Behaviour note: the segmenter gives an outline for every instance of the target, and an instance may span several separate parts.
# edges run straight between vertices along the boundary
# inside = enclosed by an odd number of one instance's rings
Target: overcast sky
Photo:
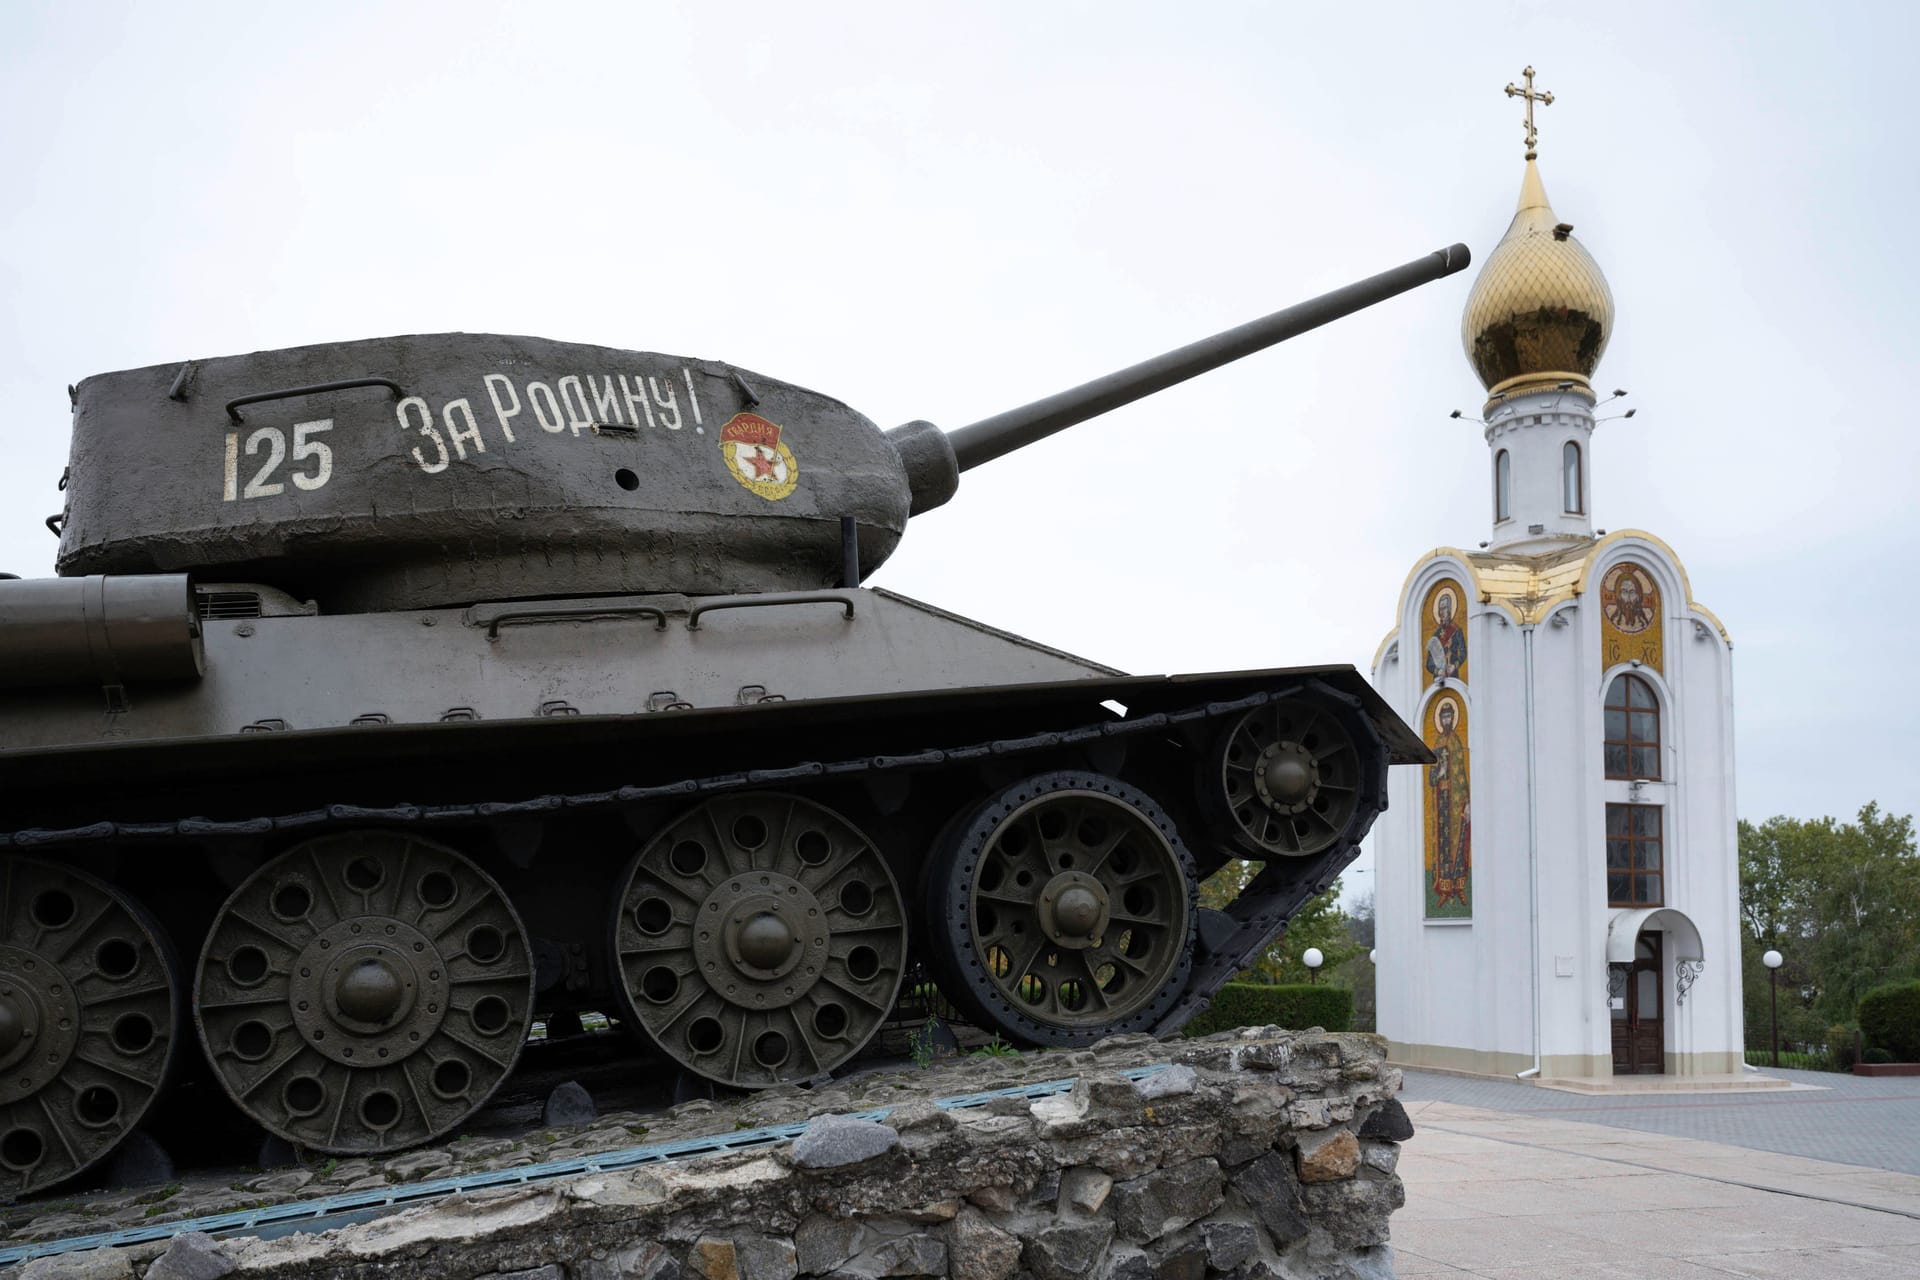
[[[722,359],[840,397],[886,426],[923,416],[952,428],[1462,239],[1482,261],[1507,226],[1522,173],[1521,112],[1500,90],[1530,62],[1557,101],[1540,112],[1540,163],[1550,197],[1610,277],[1619,321],[1596,384],[1629,388],[1639,415],[1596,432],[1592,484],[1596,525],[1659,533],[1735,638],[1740,813],[1850,816],[1863,802],[1920,809],[1913,579],[1920,559],[1913,353],[1920,286],[1908,216],[1916,195],[1915,6],[1728,4],[862,4],[36,4],[0,0],[0,569],[49,574],[71,383],[93,372],[330,340],[441,330],[500,331]],[[1135,672],[1371,661],[1408,568],[1428,549],[1488,537],[1487,450],[1477,428],[1446,416],[1483,401],[1458,340],[1469,271],[968,474],[954,503],[916,523],[874,582]]]

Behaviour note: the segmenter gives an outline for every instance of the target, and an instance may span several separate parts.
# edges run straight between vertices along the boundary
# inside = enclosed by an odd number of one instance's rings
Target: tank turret
[[[434,334],[334,343],[91,376],[76,387],[69,481],[57,567],[61,575],[187,573],[206,579],[258,581],[319,600],[328,612],[411,609],[515,598],[632,593],[731,594],[847,586],[890,556],[911,518],[951,499],[960,473],[1070,426],[1466,266],[1469,253],[1460,244],[1073,389],[946,434],[926,421],[884,431],[840,400],[721,362],[505,335]]]

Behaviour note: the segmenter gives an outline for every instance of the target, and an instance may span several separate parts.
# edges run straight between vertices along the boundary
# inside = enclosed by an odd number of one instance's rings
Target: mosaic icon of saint
[[[1624,634],[1635,634],[1646,629],[1653,622],[1653,608],[1647,583],[1642,582],[1643,571],[1631,564],[1623,564],[1614,569],[1603,584],[1603,612],[1608,622]]]
[[[1436,711],[1437,738],[1431,745],[1436,760],[1427,769],[1427,782],[1433,793],[1434,845],[1432,855],[1433,889],[1437,907],[1453,899],[1466,907],[1470,865],[1470,802],[1466,764],[1466,745],[1458,730],[1458,709],[1454,698],[1443,699]]]
[[[1435,678],[1457,678],[1467,656],[1466,636],[1463,629],[1456,623],[1457,597],[1454,591],[1447,589],[1439,593],[1434,602],[1435,632],[1429,637],[1425,652],[1425,670]]]

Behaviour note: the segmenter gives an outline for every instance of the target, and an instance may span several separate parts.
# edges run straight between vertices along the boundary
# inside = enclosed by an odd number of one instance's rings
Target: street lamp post
[[[1309,970],[1310,984],[1317,983],[1317,972],[1325,960],[1323,954],[1318,948],[1309,947],[1303,953],[1302,960]]]
[[[1772,1040],[1772,1065],[1776,1068],[1780,1067],[1778,1025],[1777,982],[1778,971],[1783,962],[1783,956],[1778,950],[1770,949],[1762,955],[1763,964],[1769,969],[1771,992]]]

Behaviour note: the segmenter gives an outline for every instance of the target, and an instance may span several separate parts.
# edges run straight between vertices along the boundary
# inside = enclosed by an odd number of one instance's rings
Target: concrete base
[[[1644,1093],[1683,1093],[1787,1089],[1793,1087],[1789,1080],[1747,1072],[1732,1074],[1668,1075],[1643,1075],[1592,1077],[1548,1077],[1529,1081],[1539,1087],[1565,1092],[1595,1095],[1614,1095]]]

